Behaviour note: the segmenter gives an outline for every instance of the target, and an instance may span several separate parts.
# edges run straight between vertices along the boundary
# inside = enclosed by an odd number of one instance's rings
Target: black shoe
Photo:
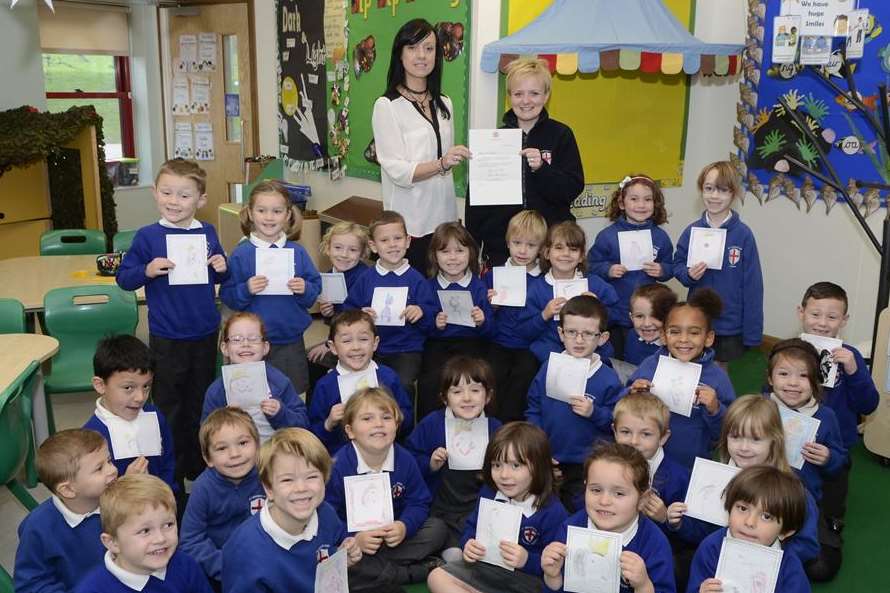
[[[439,556],[429,556],[423,560],[407,567],[408,573],[408,584],[425,583],[430,572],[436,568],[444,565],[444,561]]]

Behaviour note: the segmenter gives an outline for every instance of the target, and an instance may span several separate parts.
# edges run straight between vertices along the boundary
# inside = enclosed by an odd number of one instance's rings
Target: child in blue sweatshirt
[[[439,380],[441,368],[452,355],[459,354],[480,357],[484,355],[487,341],[493,330],[494,318],[487,296],[487,288],[479,276],[478,246],[467,230],[458,222],[441,223],[432,235],[428,253],[430,269],[429,288],[439,305],[432,328],[426,341],[418,383],[418,417],[424,417],[441,406],[439,395]],[[457,318],[457,297],[448,296],[452,292],[469,293],[473,305],[469,320]]]
[[[155,180],[154,197],[161,216],[160,222],[140,228],[122,261],[116,277],[117,284],[123,289],[134,291],[144,286],[148,309],[149,345],[155,357],[156,369],[152,386],[152,401],[165,416],[171,418],[176,460],[177,483],[183,478],[194,480],[203,469],[197,437],[200,420],[202,396],[215,377],[217,337],[220,320],[214,286],[228,278],[228,270],[224,252],[213,226],[195,219],[196,210],[206,203],[206,172],[194,162],[173,158],[162,165]],[[177,264],[168,257],[168,242],[187,239],[205,243],[206,249],[208,282],[201,284],[170,284],[168,277]],[[195,254],[200,261],[205,255]]]
[[[482,471],[485,483],[479,496],[475,512],[470,515],[460,541],[462,553],[450,558],[445,566],[430,573],[428,585],[432,593],[446,593],[457,590],[472,590],[487,593],[540,591],[542,587],[541,554],[545,547],[556,538],[561,525],[567,517],[567,513],[555,494],[550,449],[547,437],[540,429],[526,422],[513,422],[498,431],[486,448]],[[476,537],[482,498],[520,507],[522,512],[518,541],[501,540],[497,552],[510,570],[488,563],[483,559],[492,552],[486,549],[487,542]]]
[[[371,250],[380,257],[374,267],[358,279],[344,304],[344,310],[361,309],[371,315],[378,329],[380,344],[375,357],[378,362],[392,368],[399,376],[402,386],[412,399],[415,393],[414,384],[419,374],[424,344],[438,309],[437,301],[421,273],[411,267],[405,257],[410,241],[404,219],[398,212],[383,211],[378,219],[371,224],[369,231]],[[408,288],[406,306],[402,311],[392,310],[392,302],[384,302],[379,311],[373,308],[375,294],[386,288]]]
[[[615,358],[625,360],[625,338],[631,327],[630,302],[636,288],[656,282],[667,282],[673,275],[673,245],[668,235],[660,226],[667,222],[664,196],[656,182],[647,175],[638,174],[625,177],[612,195],[607,216],[613,223],[598,233],[587,255],[590,271],[611,284],[618,294],[619,300],[615,307],[615,316],[609,321],[610,341],[615,349]],[[647,233],[653,250],[651,254],[633,254],[628,247],[626,257],[642,258],[642,267],[638,269],[640,262],[634,260],[631,271],[621,260],[620,239],[636,237],[628,233]]]
[[[229,261],[230,275],[220,288],[220,298],[231,310],[255,312],[263,321],[268,333],[269,348],[268,362],[286,375],[298,393],[303,394],[308,390],[308,362],[302,335],[312,321],[309,311],[321,291],[321,278],[306,250],[298,242],[302,219],[300,212],[290,200],[282,183],[269,179],[253,186],[247,203],[240,212],[242,230],[247,239],[240,242],[233,251]],[[268,277],[258,272],[258,263],[268,270],[276,268],[278,259],[265,263],[264,258],[283,253],[292,252],[293,270],[285,285],[271,285]],[[268,249],[283,250],[273,254]]]
[[[732,479],[726,489],[724,507],[729,514],[729,526],[725,529],[720,529],[706,537],[697,550],[693,559],[687,593],[715,593],[723,590],[721,581],[716,574],[722,546],[729,539],[737,539],[764,546],[780,548],[781,543],[802,527],[805,516],[805,490],[800,481],[792,474],[767,465],[758,465],[743,470]],[[785,549],[782,555],[775,588],[775,592],[790,593],[808,593],[811,589],[800,561],[793,551]]]
[[[409,434],[414,425],[413,418],[413,407],[408,395],[403,388],[395,371],[386,366],[378,364],[371,359],[380,342],[373,318],[362,310],[348,310],[340,313],[332,320],[329,335],[329,349],[336,356],[337,366],[321,378],[316,384],[309,406],[309,417],[312,431],[321,440],[333,456],[348,440],[342,426],[345,403],[360,388],[379,385],[387,389],[394,398],[402,412],[404,420],[399,430],[402,436]],[[355,375],[364,375],[354,382],[349,378]],[[346,392],[341,392],[341,381]]]
[[[296,428],[278,430],[261,448],[258,466],[260,479],[269,504],[241,524],[232,534],[223,548],[222,589],[223,593],[253,593],[259,591],[274,593],[314,593],[316,566],[336,553],[339,547],[346,550],[348,566],[355,564],[362,556],[354,538],[347,536],[344,525],[332,507],[325,500],[325,484],[331,473],[331,459],[321,442],[307,430]]]
[[[460,439],[461,432],[477,422],[483,424],[486,444],[502,424],[494,417],[486,417],[486,410],[490,405],[495,394],[493,371],[484,360],[463,355],[456,355],[447,361],[441,371],[440,397],[446,408],[432,412],[422,419],[406,441],[406,446],[416,458],[417,464],[433,496],[431,515],[444,521],[449,528],[449,536],[443,558],[448,553],[460,558],[460,550],[457,546],[468,515],[472,512],[479,497],[481,483],[479,472],[482,468],[484,444],[472,443],[472,448]],[[451,468],[450,459],[459,467]]]
[[[175,480],[175,461],[173,437],[164,415],[149,400],[155,366],[151,351],[136,337],[129,335],[118,335],[105,338],[98,343],[93,359],[94,375],[92,382],[95,390],[100,396],[96,401],[96,410],[82,428],[98,431],[106,440],[114,463],[120,475],[132,473],[148,473],[159,477],[177,491],[179,486]]]
[[[583,230],[575,222],[562,222],[549,229],[541,264],[544,275],[533,282],[529,287],[525,308],[518,324],[528,340],[532,340],[530,348],[540,363],[547,361],[550,353],[562,351],[562,347],[557,329],[560,310],[573,295],[589,292],[604,303],[611,319],[617,315],[618,296],[613,287],[594,274],[587,275],[586,238]],[[607,340],[597,346],[597,352],[606,363],[615,352]],[[566,287],[563,283],[575,280],[584,280],[585,290],[578,292],[573,288]]]
[[[222,407],[210,414],[201,426],[199,437],[207,468],[194,483],[182,519],[180,548],[198,562],[210,580],[218,585],[222,575],[223,546],[237,527],[263,508],[266,496],[259,480],[256,465],[259,436],[255,425],[248,413],[236,407]]]
[[[251,405],[245,409],[253,419],[258,430],[261,443],[269,439],[275,430],[288,427],[297,427],[308,428],[309,420],[305,404],[296,392],[288,377],[266,361],[265,366],[266,379],[270,390],[267,397],[257,405]],[[227,319],[222,330],[223,337],[220,346],[225,359],[232,365],[261,362],[269,352],[270,346],[266,336],[265,325],[257,314],[246,312],[237,312]],[[225,385],[223,377],[219,377],[210,385],[205,395],[202,413],[202,422],[215,410],[226,406],[240,404],[226,391],[235,387]]]
[[[71,591],[89,571],[102,563],[104,548],[100,542],[101,522],[99,514],[99,500],[106,487],[117,477],[117,469],[112,463],[105,440],[94,430],[70,429],[55,433],[42,443],[35,455],[39,479],[52,493],[51,497],[32,510],[18,527],[18,547],[16,551],[13,583],[15,592],[33,593]]]
[[[334,507],[341,519],[348,520],[349,513],[344,478],[351,476],[388,472],[391,489],[393,521],[372,529],[367,529],[354,534],[363,555],[362,560],[350,570],[349,581],[350,592],[375,591],[425,581],[429,571],[436,563],[428,558],[440,550],[447,535],[447,528],[441,520],[429,516],[430,494],[412,453],[394,443],[401,418],[401,410],[388,392],[379,388],[368,388],[353,395],[344,408],[343,426],[352,443],[341,448],[336,457],[325,500]]]
[[[712,458],[713,447],[720,435],[721,423],[727,407],[735,398],[734,389],[725,371],[714,362],[714,353],[711,348],[715,337],[712,320],[719,315],[721,308],[720,298],[711,289],[703,289],[692,294],[689,301],[678,303],[671,308],[664,320],[662,335],[665,346],[644,361],[627,382],[631,385],[625,392],[649,391],[661,356],[671,357],[685,363],[693,362],[702,365],[700,383],[696,391],[696,398],[689,417],[672,412],[670,424],[671,437],[664,447],[665,453],[679,463],[691,470],[695,457]]]
[[[568,558],[567,535],[569,526],[606,531],[621,534],[623,551],[619,555],[621,578],[620,592],[651,591],[655,593],[676,593],[670,544],[661,530],[639,510],[650,484],[648,464],[641,454],[631,446],[614,443],[604,443],[596,447],[584,465],[585,485],[585,506],[563,522],[558,538],[547,546],[542,553],[541,564],[547,591],[563,591],[563,568]]]
[[[492,305],[494,320],[493,334],[488,345],[487,358],[495,373],[495,383],[498,387],[498,396],[495,402],[495,416],[505,422],[525,419],[528,389],[538,369],[539,362],[529,349],[532,341],[521,329],[520,319],[524,312],[524,302],[521,306]],[[547,225],[543,216],[535,210],[522,210],[511,218],[507,227],[506,238],[509,256],[503,267],[522,267],[526,269],[526,302],[529,286],[541,273],[538,256],[539,250],[547,236]],[[483,279],[488,290],[489,303],[505,295],[498,295],[494,282],[495,269],[491,269],[484,274]]]
[[[750,229],[731,208],[734,199],[742,193],[736,171],[729,162],[721,161],[706,165],[696,181],[706,209],[701,219],[690,224],[681,234],[674,256],[674,275],[682,284],[690,289],[690,296],[705,286],[714,289],[720,296],[724,306],[721,316],[714,320],[715,342],[715,359],[721,363],[726,363],[742,356],[746,348],[760,345],[763,331],[763,280],[756,242]],[[693,227],[725,229],[725,243],[721,269],[710,269],[706,262],[688,262],[691,231]]]
[[[656,283],[640,285],[634,292],[630,300],[630,318],[632,326],[627,332],[623,360],[635,366],[639,366],[645,359],[654,354],[663,346],[662,335],[663,320],[668,312],[677,302],[677,295],[665,285]]]
[[[187,554],[177,549],[178,539],[176,516],[176,503],[172,491],[168,485],[154,476],[143,474],[123,476],[111,484],[101,496],[100,509],[102,520],[101,542],[106,548],[103,564],[93,569],[77,586],[74,593],[131,593],[135,590],[144,593],[211,593],[212,589],[199,565]]]
[[[543,363],[529,390],[527,417],[528,421],[542,428],[552,442],[554,459],[558,462],[562,478],[560,496],[565,507],[574,509],[575,499],[583,487],[582,465],[589,453],[591,445],[598,440],[609,440],[613,408],[621,392],[621,384],[614,370],[603,363],[595,349],[608,341],[607,321],[608,314],[603,303],[589,295],[579,295],[571,299],[562,307],[558,331],[565,348],[564,353],[574,358],[588,361],[587,381],[584,393],[574,394],[568,402],[548,394],[548,373],[550,361]]]

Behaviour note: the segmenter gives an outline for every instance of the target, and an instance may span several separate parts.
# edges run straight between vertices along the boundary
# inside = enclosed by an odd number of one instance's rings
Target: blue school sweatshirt
[[[307,309],[312,307],[321,291],[321,278],[306,250],[296,242],[286,241],[282,247],[294,250],[294,277],[302,277],[305,281],[305,290],[304,294],[278,295],[254,295],[249,292],[247,283],[250,278],[256,275],[256,250],[275,247],[258,247],[249,240],[243,240],[236,246],[229,259],[230,275],[220,288],[220,298],[230,308],[237,311],[247,311],[256,313],[263,321],[270,344],[291,344],[302,340],[303,333],[313,320]]]
[[[368,265],[361,261],[359,261],[356,265],[343,273],[348,295],[351,291],[355,283],[363,274],[367,273],[370,269]],[[338,304],[334,304],[334,317],[343,310],[343,303]],[[336,272],[336,270],[332,269],[328,272]]]
[[[473,304],[482,310],[484,317],[483,323],[479,326],[472,328],[465,326],[447,323],[443,330],[436,329],[434,320],[428,337],[435,339],[478,338],[488,339],[494,331],[494,318],[491,306],[487,297],[487,288],[482,280],[468,271],[464,279],[457,282],[449,282],[439,275],[427,280],[428,285],[437,305],[435,315],[442,311],[437,291],[441,290],[452,291],[470,291],[472,298]]]
[[[390,474],[390,482],[392,493],[394,520],[401,520],[406,526],[406,540],[414,536],[429,515],[429,509],[432,498],[414,458],[408,450],[397,444],[393,444],[394,450],[394,469]],[[347,522],[344,477],[357,475],[357,454],[355,446],[344,446],[338,452],[335,458],[331,476],[327,484],[326,501],[333,506],[344,523]]]
[[[707,269],[698,281],[692,279],[689,275],[687,264],[691,227],[710,227],[704,214],[699,220],[692,223],[681,234],[674,256],[674,276],[693,293],[697,289],[708,287],[716,291],[721,298],[723,305],[722,315],[713,321],[714,330],[718,336],[740,335],[745,346],[755,346],[761,343],[763,331],[763,280],[756,242],[750,228],[740,221],[739,214],[732,210],[731,217],[720,226],[727,230],[722,270]]]
[[[546,362],[550,352],[561,352],[564,348],[557,331],[560,322],[554,317],[545,322],[541,313],[553,298],[554,279],[549,272],[532,281],[528,289],[526,305],[519,319],[519,328],[531,342],[530,349],[540,362]],[[587,277],[589,290],[606,306],[610,320],[615,318],[617,314],[615,308],[618,302],[618,295],[612,287],[594,274]],[[608,342],[595,351],[606,362],[614,353],[613,346]]]
[[[651,486],[662,500],[666,507],[675,502],[684,502],[689,483],[690,477],[690,471],[684,466],[680,464],[665,454],[663,458],[651,479]]]
[[[317,565],[334,554],[346,535],[345,527],[330,504],[323,502],[316,510],[318,517],[318,532],[312,540],[298,542],[286,550],[275,542],[262,526],[259,513],[242,523],[231,536],[223,549],[222,589],[224,593],[253,593],[258,592],[281,593],[314,593],[315,575]]]
[[[289,378],[276,368],[266,362],[266,375],[272,398],[280,401],[281,405],[277,414],[273,416],[266,416],[273,429],[292,427],[309,428],[309,419],[305,404],[297,394]],[[205,393],[201,419],[202,424],[210,413],[219,408],[228,406],[222,377],[217,377]]]
[[[90,570],[102,564],[105,549],[100,540],[101,529],[101,517],[97,514],[87,517],[74,527],[70,527],[50,497],[28,514],[18,527],[18,546],[15,557],[14,574],[14,591],[22,593],[64,593],[72,590]]]
[[[493,306],[494,326],[491,340],[504,348],[515,349],[528,349],[532,341],[522,329],[521,319],[525,314],[525,307],[505,306]],[[483,277],[486,289],[486,295],[488,290],[493,288],[493,270],[489,270]],[[526,273],[526,294],[528,295],[531,285],[540,274]]]
[[[643,360],[655,353],[664,345],[658,340],[651,342],[646,342],[641,338],[632,326],[627,332],[624,347],[624,360],[629,363],[635,365],[641,364]]]
[[[213,593],[206,577],[196,562],[184,552],[176,550],[167,565],[165,578],[162,580],[153,575],[149,577],[147,583],[140,593]],[[104,562],[100,566],[94,569],[75,589],[75,593],[133,593],[134,589],[126,585],[107,569]],[[106,563],[110,561],[106,554]]]
[[[380,338],[380,344],[377,352],[382,355],[412,352],[422,352],[426,336],[434,325],[435,316],[439,309],[438,300],[435,294],[431,292],[425,278],[416,270],[407,265],[407,260],[399,272],[386,270],[378,264],[370,268],[368,272],[357,279],[343,306],[343,310],[358,309],[371,306],[374,289],[378,287],[409,287],[407,305],[419,305],[423,311],[423,317],[413,324],[406,321],[405,326],[377,326],[377,331]]]
[[[538,509],[530,516],[523,514],[520,526],[518,543],[528,552],[528,558],[526,564],[520,570],[525,573],[539,577],[544,576],[541,567],[541,555],[545,547],[558,539],[561,526],[568,517],[568,513],[556,495],[552,493],[542,508]],[[478,502],[475,511],[469,515],[459,545],[462,550],[470,539],[475,539],[480,506]],[[495,500],[496,492],[486,485],[480,491],[479,498]]]
[[[124,290],[134,291],[144,286],[148,311],[149,333],[153,335],[172,340],[196,341],[217,333],[220,323],[220,315],[216,305],[215,284],[225,281],[230,273],[217,274],[208,264],[209,283],[202,285],[170,285],[167,274],[151,278],[145,276],[145,269],[152,260],[159,257],[167,257],[166,237],[173,234],[194,235],[206,234],[209,257],[216,254],[226,256],[213,226],[202,222],[200,228],[188,229],[172,228],[155,223],[138,230],[129,249],[124,256],[116,276],[117,284]]]
[[[207,576],[218,581],[222,573],[222,548],[236,528],[261,509],[265,502],[265,492],[259,480],[256,466],[237,484],[224,477],[214,468],[206,468],[194,482],[181,522],[179,548],[199,563]]]
[[[665,231],[650,220],[640,224],[634,223],[621,216],[618,220],[599,232],[587,255],[590,273],[595,274],[608,283],[616,290],[619,299],[614,308],[615,316],[610,318],[610,325],[616,324],[627,329],[633,326],[630,317],[630,299],[637,286],[668,281],[673,275],[673,243]],[[620,263],[620,251],[618,237],[618,232],[650,230],[652,238],[654,261],[662,266],[662,274],[655,279],[642,270],[628,271],[620,278],[610,278],[608,274],[610,266]]]
[[[707,348],[700,357],[692,361],[703,366],[700,382],[715,389],[719,403],[719,408],[716,414],[710,415],[703,406],[693,406],[691,416],[687,417],[672,412],[670,416],[671,437],[664,446],[665,453],[684,466],[691,470],[696,456],[711,460],[713,448],[720,437],[722,421],[728,407],[735,398],[734,389],[727,374],[714,361],[714,350]],[[636,379],[646,379],[652,381],[660,355],[670,356],[667,348],[663,347],[657,353],[644,360],[628,380],[625,395]]]
[[[869,369],[862,355],[855,347],[844,343],[843,347],[852,352],[857,366],[857,372],[849,376],[842,368],[838,369],[836,385],[831,388],[823,387],[823,404],[834,411],[836,415],[844,446],[849,449],[860,441],[858,430],[859,416],[873,413],[877,408],[879,401],[879,395],[871,376]]]
[[[348,440],[341,424],[330,433],[325,429],[324,424],[333,406],[341,402],[338,382],[338,378],[341,374],[340,370],[336,367],[327,372],[315,385],[310,402],[308,413],[311,430],[322,442],[333,456]],[[391,368],[371,361],[371,366],[376,365],[376,371],[378,382],[382,387],[386,388],[396,401],[403,414],[403,421],[399,429],[399,435],[409,435],[414,425],[414,418],[412,402],[400,382],[397,374]]]
[[[549,361],[544,361],[529,389],[526,416],[527,420],[543,429],[551,443],[553,457],[561,463],[579,464],[584,462],[595,442],[599,440],[611,440],[612,411],[622,391],[622,387],[615,371],[601,362],[599,368],[587,378],[586,395],[594,397],[593,414],[587,419],[573,412],[569,404],[546,395],[546,378]]]
[[[143,407],[144,412],[155,412],[157,416],[161,438],[161,455],[147,457],[148,463],[148,473],[162,479],[177,493],[179,487],[174,478],[175,464],[175,457],[172,433],[163,413],[150,403],[146,403]],[[89,429],[99,432],[106,441],[113,464],[117,467],[119,476],[125,475],[126,469],[137,458],[116,459],[108,428],[102,420],[94,413],[83,426],[84,429]]]
[[[439,471],[433,472],[430,467],[430,459],[434,451],[440,447],[446,447],[446,412],[444,408],[430,413],[420,420],[406,441],[405,446],[414,456],[418,467],[425,480],[430,491],[434,496],[441,481],[443,470],[448,467],[447,461]],[[487,416],[489,442],[502,423],[496,418]]]
[[[722,528],[712,533],[702,541],[693,558],[690,570],[687,593],[698,593],[702,582],[715,576],[718,562],[724,539],[728,534],[728,529]],[[802,565],[797,556],[791,551],[785,550],[781,562],[775,592],[780,593],[809,593],[811,589]]]
[[[623,550],[635,553],[643,559],[649,578],[653,585],[655,593],[676,593],[672,552],[668,540],[655,523],[640,513],[638,520],[637,532],[628,544],[623,546]],[[562,525],[556,541],[567,542],[568,526],[587,528],[589,519],[586,509],[582,509],[569,517]],[[633,589],[622,578],[620,593],[632,593]],[[545,586],[544,591],[550,591],[549,587]]]

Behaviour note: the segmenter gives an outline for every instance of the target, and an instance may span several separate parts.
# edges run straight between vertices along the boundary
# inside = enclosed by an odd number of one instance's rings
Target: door
[[[235,187],[244,182],[244,157],[255,154],[254,113],[252,102],[253,76],[251,58],[251,35],[248,3],[203,3],[199,5],[161,9],[162,61],[164,65],[166,130],[168,159],[177,156],[177,148],[182,148],[189,133],[192,141],[192,156],[207,172],[207,203],[198,213],[199,218],[218,226],[218,205],[233,201]],[[210,127],[212,141],[207,134],[207,123]],[[209,93],[204,83],[209,83]]]

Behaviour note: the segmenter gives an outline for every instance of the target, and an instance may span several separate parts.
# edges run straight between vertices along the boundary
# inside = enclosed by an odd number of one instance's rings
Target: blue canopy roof
[[[729,56],[741,53],[743,44],[714,44],[702,42],[692,35],[687,30],[659,0],[554,0],[553,4],[527,26],[511,35],[485,45],[481,59],[481,70],[496,73],[501,54],[578,54],[578,69],[582,72],[597,72],[600,68],[600,53],[615,50],[669,54],[682,54],[684,73],[691,74],[700,71],[702,55]]]

